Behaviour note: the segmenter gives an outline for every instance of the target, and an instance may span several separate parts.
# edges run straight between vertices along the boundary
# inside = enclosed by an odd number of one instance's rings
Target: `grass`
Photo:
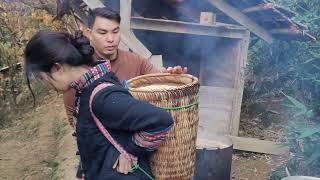
[[[56,117],[52,125],[52,133],[55,139],[58,140],[65,136],[67,132],[67,123],[64,119],[60,117]],[[44,162],[48,170],[48,175],[50,180],[59,180],[63,178],[58,175],[59,163],[55,158],[54,158]]]
[[[40,122],[38,121],[33,121],[29,119],[27,119],[21,124],[23,124],[23,128],[22,126],[24,132],[27,132],[32,135],[36,134],[39,130]]]
[[[46,167],[48,171],[48,173],[47,171],[50,180],[60,180],[61,178],[62,177],[58,176],[58,171],[59,163],[57,161],[53,160],[45,160],[47,161],[43,161],[43,163]]]
[[[61,138],[66,134],[67,130],[66,126],[67,124],[65,120],[60,120],[56,119],[53,123],[52,130],[53,134],[56,139],[60,139]]]

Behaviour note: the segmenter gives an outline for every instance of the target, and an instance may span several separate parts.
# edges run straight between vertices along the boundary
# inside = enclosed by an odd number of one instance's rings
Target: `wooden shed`
[[[251,33],[269,43],[275,39],[294,40],[311,40],[315,39],[308,32],[305,26],[291,20],[296,14],[289,10],[273,4],[270,0],[159,0],[155,1],[145,0],[82,0],[74,0],[71,5],[76,13],[86,23],[86,11],[79,5],[84,2],[91,8],[106,6],[119,10],[122,18],[121,27],[122,37],[120,48],[132,51],[148,59],[157,66],[166,66],[180,65],[189,67],[189,73],[199,77],[201,85],[200,92],[200,113],[199,138],[208,138],[208,134],[222,134],[231,136],[234,144],[234,148],[242,150],[275,154],[285,153],[288,149],[278,146],[273,142],[237,136],[239,127],[242,97],[249,42]]]

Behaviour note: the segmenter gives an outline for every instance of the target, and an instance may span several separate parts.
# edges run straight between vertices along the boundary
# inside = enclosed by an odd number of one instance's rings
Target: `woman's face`
[[[45,73],[41,73],[40,75],[41,77],[40,81],[46,86],[51,89],[54,89],[58,91],[59,92],[63,93],[68,90],[69,90],[70,87],[69,86],[72,81],[70,71],[70,67],[66,65],[62,65],[59,64],[55,65],[54,66],[49,74]]]

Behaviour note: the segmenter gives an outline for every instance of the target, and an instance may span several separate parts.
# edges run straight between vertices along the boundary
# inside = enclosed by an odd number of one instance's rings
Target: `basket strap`
[[[186,105],[182,106],[170,107],[160,107],[161,109],[168,110],[177,110],[186,109],[190,108],[194,106],[196,106],[200,103],[197,101],[196,102]]]
[[[136,157],[126,151],[110,134],[106,129],[98,118],[97,118],[92,109],[92,102],[94,97],[99,91],[103,89],[115,85],[111,83],[104,82],[104,83],[99,84],[93,91],[90,97],[89,106],[90,112],[97,126],[100,131],[109,142],[123,155],[125,156],[125,158],[132,162],[136,161],[137,159]]]

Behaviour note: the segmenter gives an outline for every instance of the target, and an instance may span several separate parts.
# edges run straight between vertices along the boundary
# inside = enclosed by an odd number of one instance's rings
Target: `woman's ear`
[[[56,63],[52,66],[51,71],[51,73],[54,73],[59,71],[63,69],[61,68],[63,68],[61,64],[57,63]]]
[[[86,31],[85,35],[89,40],[91,45],[92,33],[92,28],[87,28]]]

